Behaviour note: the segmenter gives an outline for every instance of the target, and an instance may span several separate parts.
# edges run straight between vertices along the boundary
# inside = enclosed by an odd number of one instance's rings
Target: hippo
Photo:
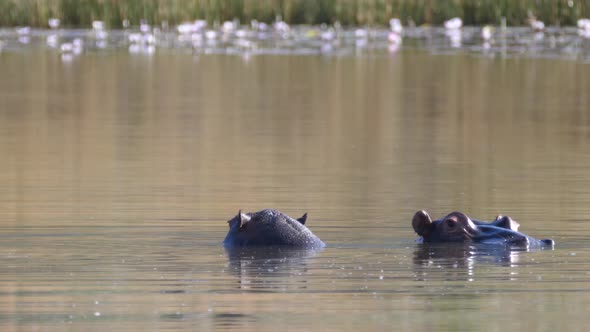
[[[257,212],[249,213],[242,213],[241,209],[235,217],[228,221],[229,226],[229,230],[227,235],[223,242],[225,247],[271,246],[287,246],[295,248],[308,249],[315,249],[322,248],[326,245],[305,226],[307,217],[307,213],[298,219],[294,219],[279,211],[272,209],[266,209]]]
[[[448,242],[457,242],[502,245],[513,247],[530,248],[545,248],[554,246],[554,241],[550,239],[545,239],[539,240],[522,233],[518,232],[519,224],[508,216],[499,216],[492,222],[473,220],[461,212],[452,212],[443,218],[433,221],[426,211],[423,210],[416,212],[412,220],[412,225],[417,234],[421,236],[418,240],[425,243]]]

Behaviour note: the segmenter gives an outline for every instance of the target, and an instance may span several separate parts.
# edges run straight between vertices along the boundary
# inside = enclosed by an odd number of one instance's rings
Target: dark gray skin
[[[272,209],[268,209],[251,213],[243,213],[240,211],[235,217],[228,221],[229,229],[228,233],[223,243],[225,247],[272,246],[286,246],[305,249],[313,249],[322,248],[326,245],[305,226],[307,214],[298,219],[294,219],[279,211]]]
[[[487,222],[470,219],[468,216],[460,212],[452,212],[443,218],[433,221],[426,211],[417,211],[412,220],[412,225],[417,234],[421,236],[420,241],[432,243],[441,242],[463,242],[500,245],[525,248],[536,247],[553,247],[554,241],[550,239],[545,239],[539,240],[522,233],[518,232],[519,224],[507,216],[499,216],[492,222]]]

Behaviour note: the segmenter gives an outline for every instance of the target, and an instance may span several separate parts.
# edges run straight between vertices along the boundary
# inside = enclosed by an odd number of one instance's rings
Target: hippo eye
[[[445,220],[445,221],[448,227],[452,228],[455,227],[455,221],[451,219],[449,219]]]

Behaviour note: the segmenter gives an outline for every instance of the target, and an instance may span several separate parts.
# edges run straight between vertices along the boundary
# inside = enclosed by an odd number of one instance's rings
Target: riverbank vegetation
[[[92,20],[102,20],[111,28],[121,27],[123,20],[127,20],[133,25],[137,25],[141,19],[154,24],[166,22],[171,25],[190,20],[205,19],[211,23],[237,19],[244,23],[254,19],[266,22],[273,22],[278,16],[290,24],[306,24],[333,23],[337,21],[344,25],[386,25],[391,17],[400,17],[404,23],[413,22],[418,25],[427,24],[437,25],[452,17],[461,17],[466,25],[500,24],[503,17],[510,26],[524,25],[531,14],[549,25],[575,25],[578,18],[590,17],[590,0],[0,0],[0,26],[23,26],[46,27],[49,18],[59,18],[64,27],[90,27]]]

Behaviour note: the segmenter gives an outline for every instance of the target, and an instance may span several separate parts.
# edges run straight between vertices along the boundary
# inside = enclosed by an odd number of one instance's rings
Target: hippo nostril
[[[450,219],[448,219],[444,222],[446,222],[447,226],[451,228],[455,227],[455,223],[454,220]]]

